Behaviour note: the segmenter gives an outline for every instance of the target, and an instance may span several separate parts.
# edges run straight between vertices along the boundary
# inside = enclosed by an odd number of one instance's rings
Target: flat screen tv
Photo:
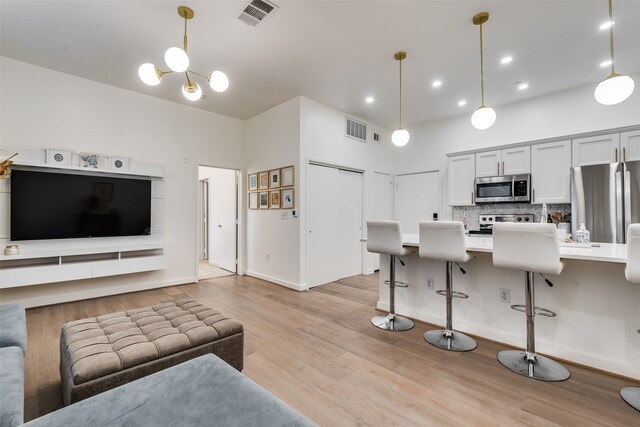
[[[120,236],[137,236],[150,234],[151,212],[151,181],[145,177],[138,178],[132,177],[125,178],[71,171],[41,171],[13,169],[11,175],[10,236],[12,241]]]

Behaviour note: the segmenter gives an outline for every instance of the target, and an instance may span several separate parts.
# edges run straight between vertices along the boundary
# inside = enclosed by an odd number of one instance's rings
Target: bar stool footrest
[[[400,281],[395,281],[395,287],[400,288],[405,288],[409,287],[409,283],[404,282]],[[385,285],[390,286],[390,280],[385,280],[384,283]]]
[[[534,311],[537,316],[552,317],[556,317],[557,315],[556,313],[550,310],[543,308],[539,307],[535,307],[535,311]]]
[[[518,304],[516,305],[511,305],[510,308],[516,311],[517,311],[521,312],[526,313],[526,306],[522,304]]]
[[[454,298],[460,298],[465,299],[469,298],[469,295],[466,294],[461,292],[453,291],[451,293],[451,297]],[[444,296],[446,297],[447,295],[446,290],[437,290],[436,293],[437,295]]]

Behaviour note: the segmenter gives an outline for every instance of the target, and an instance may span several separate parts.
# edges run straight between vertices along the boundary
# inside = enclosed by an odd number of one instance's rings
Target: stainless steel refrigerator
[[[640,222],[640,161],[576,167],[571,168],[572,202],[572,232],[575,233],[581,223],[585,223],[586,228],[591,232],[591,241],[607,243],[626,243],[626,231],[629,224]]]

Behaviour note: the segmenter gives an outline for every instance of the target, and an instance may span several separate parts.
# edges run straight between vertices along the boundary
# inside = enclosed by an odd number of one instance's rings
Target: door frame
[[[200,238],[200,261],[204,260],[208,260],[209,256],[209,193],[209,178],[199,179],[200,185],[200,191],[199,195],[200,199],[200,225],[201,229]],[[206,205],[202,203],[206,198]]]
[[[366,213],[366,192],[366,182],[367,178],[366,169],[360,166],[337,163],[316,158],[307,157],[305,162],[304,193],[305,202],[303,206],[307,206],[306,202],[306,198],[309,190],[308,185],[308,181],[306,178],[310,166],[314,166],[327,167],[361,174],[361,215],[360,219],[361,239],[362,237],[364,220]],[[309,289],[308,280],[308,214],[305,210],[304,219],[304,223],[301,227],[301,235],[304,236],[304,262],[305,268],[304,273],[305,289]],[[360,261],[360,274],[363,274],[365,266],[365,256],[366,246],[361,242]]]
[[[196,224],[201,224],[201,217],[202,201],[200,195],[200,182],[199,175],[200,167],[219,169],[231,170],[235,172],[236,202],[235,206],[236,226],[236,230],[235,234],[236,240],[235,250],[236,264],[236,274],[241,275],[245,275],[245,246],[244,242],[246,226],[245,203],[245,197],[242,196],[245,192],[246,182],[245,178],[246,176],[244,169],[225,166],[221,166],[197,163],[195,170],[195,184],[197,187],[195,205],[196,203]],[[199,227],[195,227],[196,235],[196,254],[199,254],[202,246]],[[195,283],[199,283],[199,256],[195,256]]]

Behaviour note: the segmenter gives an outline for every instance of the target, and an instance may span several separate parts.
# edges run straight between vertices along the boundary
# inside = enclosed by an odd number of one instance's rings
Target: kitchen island
[[[626,281],[624,274],[626,259],[626,244],[602,244],[590,248],[560,247],[560,258],[567,262],[561,276],[545,275],[555,285],[550,288],[539,275],[535,275],[536,304],[558,313],[556,318],[536,317],[536,349],[540,353],[640,380],[640,335],[636,332],[640,327],[640,285]],[[492,237],[466,237],[467,250],[475,257],[461,266],[467,271],[466,275],[453,265],[453,289],[469,295],[470,299],[455,299],[453,307],[453,327],[459,331],[523,348],[526,342],[525,314],[510,309],[510,305],[524,303],[524,274],[517,271],[494,267],[492,261]],[[434,292],[445,287],[445,262],[419,258],[417,254],[418,234],[404,234],[403,241],[404,247],[415,247],[417,252],[402,258],[405,264],[396,263],[396,279],[410,283],[410,288],[396,288],[396,313],[440,326],[445,325],[445,299]],[[381,254],[378,309],[388,310],[389,288],[383,282],[388,279],[389,257]],[[509,290],[510,303],[500,302],[501,289]],[[428,289],[428,279],[433,279],[435,289]]]

